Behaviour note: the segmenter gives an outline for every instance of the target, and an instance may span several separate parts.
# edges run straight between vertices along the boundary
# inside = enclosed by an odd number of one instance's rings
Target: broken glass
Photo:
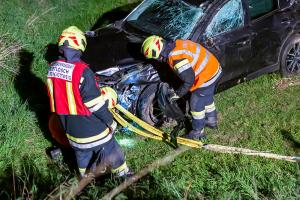
[[[211,37],[241,27],[244,25],[244,14],[241,0],[231,0],[225,4],[216,14],[208,26],[205,33],[206,36]]]
[[[186,39],[191,33],[194,27],[204,14],[207,7],[203,6],[204,5],[209,5],[206,3],[212,1],[202,1],[202,5],[197,6],[188,2],[176,0],[149,0],[143,2],[134,12],[127,17],[126,22],[133,27],[148,33],[162,36],[162,37],[174,40],[178,38],[182,39]]]

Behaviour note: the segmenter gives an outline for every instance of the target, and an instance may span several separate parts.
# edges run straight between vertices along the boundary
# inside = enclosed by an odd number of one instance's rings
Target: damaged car
[[[187,39],[200,43],[216,55],[223,68],[223,74],[218,84],[218,90],[222,90],[246,80],[250,80],[263,74],[279,71],[285,76],[291,76],[300,74],[300,3],[294,0],[158,0],[144,0],[130,14],[123,19],[105,27],[94,30],[93,34],[88,37],[88,45],[82,59],[88,63],[96,75],[99,86],[111,86],[117,90],[120,104],[131,112],[152,125],[157,125],[171,118],[181,121],[189,110],[187,101],[183,99],[179,101],[177,105],[172,104],[171,109],[166,96],[170,88],[177,88],[180,84],[180,79],[165,66],[152,60],[146,60],[140,51],[143,40],[150,35],[158,35],[169,40]]]

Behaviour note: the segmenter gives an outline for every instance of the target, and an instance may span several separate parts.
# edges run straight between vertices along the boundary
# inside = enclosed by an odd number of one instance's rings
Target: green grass
[[[47,68],[47,63],[44,57],[46,45],[56,43],[57,37],[64,28],[73,24],[86,31],[95,24],[99,18],[104,20],[98,24],[104,24],[108,21],[100,17],[115,8],[132,3],[134,1],[116,0],[99,0],[81,1],[77,0],[61,1],[57,0],[25,1],[12,0],[0,2],[0,39],[4,38],[0,45],[0,49],[13,47],[14,51],[2,61],[0,52],[0,186],[0,199],[20,198],[42,199],[62,182],[75,174],[65,166],[61,167],[50,160],[46,154],[46,149],[53,145],[47,132],[47,107],[43,85]],[[300,173],[299,164],[261,158],[245,156],[220,154],[198,150],[190,150],[177,158],[172,164],[154,171],[121,194],[117,199],[142,199],[183,199],[186,195],[188,199],[300,199]],[[300,155],[300,87],[296,85],[281,89],[277,88],[276,84],[281,81],[280,75],[275,74],[264,76],[252,81],[241,84],[216,95],[216,103],[219,109],[220,119],[219,129],[215,131],[209,130],[208,135],[211,143],[248,148],[288,155]],[[132,147],[123,146],[129,165],[135,172],[173,149],[163,143],[149,140],[143,141],[133,136],[119,134],[118,139],[129,137],[135,141]],[[90,185],[77,199],[98,199],[111,189],[120,183],[116,180],[108,180],[104,182]],[[22,52],[16,52],[21,46]],[[14,73],[19,70],[19,74]]]

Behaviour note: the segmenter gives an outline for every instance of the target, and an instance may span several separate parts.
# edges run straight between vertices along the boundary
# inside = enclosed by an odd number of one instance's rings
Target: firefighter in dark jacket
[[[211,128],[217,128],[217,114],[214,102],[214,92],[217,81],[221,75],[222,71],[221,67],[215,56],[201,45],[189,40],[184,40],[168,41],[158,36],[153,35],[145,39],[142,45],[142,52],[146,58],[152,58],[162,62],[166,62],[179,77],[183,82],[182,86],[168,95],[171,102],[176,100],[188,93],[190,91],[191,93],[190,106],[192,118],[192,129],[185,137],[192,139],[202,139],[206,138],[204,131],[205,125]]]
[[[124,155],[119,145],[114,138],[113,133],[117,125],[111,113],[108,109],[108,103],[107,96],[113,96],[113,102],[117,97],[115,91],[111,88],[106,88],[103,93],[107,92],[111,94],[104,96],[100,91],[96,84],[93,73],[86,63],[82,62],[80,58],[86,46],[86,39],[84,33],[75,26],[71,26],[63,31],[59,39],[58,45],[62,58],[52,63],[48,70],[47,82],[51,111],[57,114],[64,129],[67,137],[72,148],[74,149],[80,174],[83,176],[89,172],[93,172],[99,164],[105,165],[107,169],[119,176],[126,175],[129,170],[126,164]]]

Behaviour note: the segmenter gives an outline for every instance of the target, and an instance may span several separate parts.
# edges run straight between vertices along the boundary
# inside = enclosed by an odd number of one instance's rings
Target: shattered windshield
[[[156,34],[166,38],[173,39],[186,39],[190,34],[197,23],[201,18],[203,16],[207,6],[210,1],[206,0],[198,1],[198,5],[193,4],[189,1],[169,0],[146,0],[135,10],[127,17],[126,22],[135,28],[151,34]]]

